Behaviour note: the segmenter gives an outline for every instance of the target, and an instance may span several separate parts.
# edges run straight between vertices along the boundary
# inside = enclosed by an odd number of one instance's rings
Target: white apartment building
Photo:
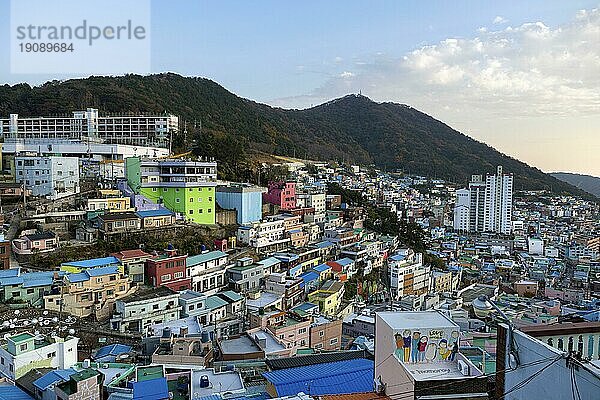
[[[156,288],[139,290],[131,295],[116,301],[115,306],[115,313],[110,321],[112,329],[121,332],[127,332],[146,333],[152,325],[173,321],[179,319],[182,307],[179,303],[179,298],[180,294],[164,286]]]
[[[211,251],[186,258],[186,266],[187,276],[191,278],[193,290],[200,292],[206,295],[210,295],[215,293],[224,288],[228,285],[228,281],[226,277],[228,266],[227,267],[228,257],[227,253],[220,251]]]
[[[5,341],[4,345],[0,346],[0,375],[7,377],[13,380],[18,379],[34,368],[41,366],[51,368],[66,369],[71,367],[77,363],[78,359],[78,353],[77,346],[80,338],[69,336],[65,338],[56,337],[46,337],[42,335],[35,335],[28,333],[22,333],[8,337]]]
[[[422,254],[416,253],[410,249],[400,249],[397,253],[390,257],[388,261],[388,274],[390,281],[391,296],[397,300],[404,296],[425,294],[428,293],[430,287],[431,273],[430,267],[423,265]]]
[[[70,115],[55,117],[21,117],[17,114],[10,114],[9,118],[0,119],[0,135],[8,141],[37,139],[54,140],[98,141],[106,143],[125,144],[136,146],[153,146],[163,148],[168,148],[172,134],[178,131],[179,125],[178,117],[169,114],[101,115],[97,109],[87,107],[87,111],[75,111]]]
[[[468,232],[470,229],[470,193],[471,193],[469,189],[460,189],[456,191],[456,201],[454,209],[454,214],[453,227],[455,231],[461,231]]]
[[[281,245],[282,249],[290,239],[285,237],[286,227],[286,221],[283,219],[271,219],[269,220],[255,223],[248,225],[240,226],[237,231],[237,240],[241,243],[254,248],[259,252],[268,247]]]
[[[454,229],[460,231],[483,232],[492,232],[506,234],[510,234],[512,229],[513,182],[513,174],[503,174],[502,167],[498,166],[496,175],[487,174],[485,181],[481,175],[473,175],[469,184],[469,188],[456,190],[456,204],[454,210]]]
[[[56,199],[74,194],[80,192],[79,179],[79,160],[75,157],[43,156],[17,156],[15,159],[15,182],[25,185],[25,189],[30,190],[33,196],[47,197],[51,199]]]
[[[484,231],[506,234],[510,234],[512,226],[513,184],[513,174],[504,174],[502,170],[502,166],[498,166],[496,175],[487,174],[486,179],[486,201]]]

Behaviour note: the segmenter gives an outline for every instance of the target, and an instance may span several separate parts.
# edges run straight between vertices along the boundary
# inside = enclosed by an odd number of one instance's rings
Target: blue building
[[[237,224],[247,224],[252,222],[259,221],[262,217],[262,194],[266,189],[256,186],[244,184],[236,184],[228,186],[218,186],[216,193],[216,200],[219,206],[224,209],[235,209],[237,212]]]

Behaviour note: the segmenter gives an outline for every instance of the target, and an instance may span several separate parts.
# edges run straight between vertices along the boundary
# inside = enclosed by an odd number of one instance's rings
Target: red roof
[[[110,254],[120,260],[134,258],[147,257],[151,257],[151,254],[147,253],[140,249],[135,249],[131,250],[123,250],[119,252],[114,253]]]

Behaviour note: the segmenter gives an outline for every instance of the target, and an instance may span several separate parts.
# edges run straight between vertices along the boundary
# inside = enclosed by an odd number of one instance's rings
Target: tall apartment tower
[[[487,174],[486,179],[486,195],[485,208],[484,231],[506,234],[510,234],[512,223],[513,184],[513,174],[503,174],[502,166],[498,166],[496,175]]]
[[[498,166],[496,175],[487,174],[485,179],[480,175],[473,175],[467,189],[456,190],[456,204],[454,210],[454,229],[458,231],[485,232],[492,232],[510,235],[512,223],[513,174],[503,174],[502,167]]]
[[[484,221],[485,215],[486,193],[486,183],[481,175],[473,175],[469,184],[470,197],[469,201],[470,201],[469,217],[470,221],[469,226],[469,231],[483,232],[485,224]]]

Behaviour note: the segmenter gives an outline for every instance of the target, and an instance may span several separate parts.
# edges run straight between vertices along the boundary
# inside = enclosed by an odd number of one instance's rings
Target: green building
[[[162,205],[172,211],[183,216],[186,220],[200,224],[215,224],[216,205],[215,200],[215,194],[217,175],[217,163],[213,161],[194,161],[171,159],[146,159],[138,157],[130,157],[125,160],[126,175],[129,186],[137,194],[141,195],[158,204]]]

